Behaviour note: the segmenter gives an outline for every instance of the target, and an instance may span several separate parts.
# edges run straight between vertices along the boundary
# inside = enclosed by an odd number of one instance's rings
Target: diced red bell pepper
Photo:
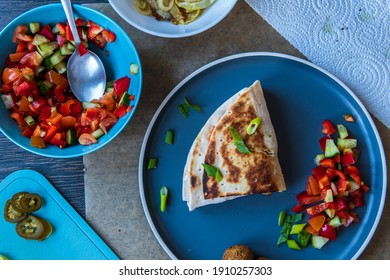
[[[348,165],[350,166],[345,166],[343,169],[343,171],[344,173],[349,175],[352,174],[356,174],[360,175],[360,172],[356,166]]]
[[[343,179],[339,179],[338,182],[337,187],[337,191],[339,196],[343,196],[346,191],[347,191],[349,187],[349,183],[348,181]]]
[[[339,153],[337,154],[332,158],[335,163],[340,163],[340,161],[341,157]]]
[[[43,140],[44,140],[45,143],[50,143],[55,134],[57,133],[58,127],[53,125],[54,126],[48,126],[46,130],[46,133]]]
[[[59,85],[55,85],[57,86],[55,87],[53,92],[55,95],[57,100],[62,103],[65,102],[66,99],[64,95],[65,87]]]
[[[15,52],[16,52],[16,53],[25,51],[26,46],[26,42],[24,41],[20,41],[17,45]]]
[[[298,204],[292,208],[292,211],[296,213],[302,212],[302,211],[306,209],[300,204]]]
[[[332,158],[325,158],[321,160],[319,161],[321,162],[319,162],[321,166],[326,167],[335,168],[335,163]]]
[[[124,116],[124,114],[125,116],[127,112],[126,109],[127,111],[127,106],[124,104],[123,103],[120,107],[115,109],[114,112],[115,115],[120,118]]]
[[[327,238],[331,240],[336,240],[336,232],[335,228],[328,224],[324,224],[319,232],[320,236]]]
[[[347,199],[346,199],[343,197],[336,197],[335,201],[336,211],[340,211],[349,210],[349,205]]]
[[[69,99],[69,100],[61,104],[59,111],[63,116],[67,116],[71,115],[71,105],[72,105],[76,102],[72,99]]]
[[[357,220],[356,216],[351,212],[352,213],[350,213],[346,211],[338,211],[337,214],[342,221],[344,226],[347,227],[353,222]]]
[[[11,91],[12,87],[12,83],[7,83],[9,84],[4,84],[1,86],[1,90],[3,94],[9,93]]]
[[[296,195],[296,197],[300,204],[304,205],[308,205],[322,200],[321,196],[317,195],[310,195],[305,191],[302,192]]]
[[[66,144],[66,141],[62,138],[62,134],[58,132],[57,132],[51,140],[50,143],[57,146],[61,148],[64,148]]]
[[[355,159],[354,158],[353,153],[347,153],[341,157],[340,161],[342,165],[342,166],[346,166],[351,165],[355,163]]]
[[[312,173],[317,180],[321,179],[322,177],[326,175],[326,169],[322,166],[316,166],[316,167],[312,169]]]
[[[128,91],[130,84],[130,78],[126,76],[124,76],[115,81],[114,83],[113,96],[123,94],[124,92]]]
[[[86,25],[86,23],[84,19],[80,18],[76,18],[75,21],[76,26],[81,27]]]
[[[328,120],[324,120],[322,123],[323,128],[322,132],[327,135],[331,135],[336,131],[332,123]]]
[[[321,202],[323,203],[320,203],[311,207],[307,208],[306,211],[309,215],[314,216],[312,215],[316,215],[326,210],[324,209],[327,209],[327,203],[325,202]]]
[[[369,191],[369,187],[365,184],[362,182],[360,186],[360,187],[364,192],[368,192]]]
[[[82,107],[82,103],[80,101],[76,100],[74,100],[74,103],[70,105],[71,115],[74,116],[75,116],[81,113],[83,109]]]
[[[335,170],[334,168],[327,168],[326,170],[326,174],[330,181],[332,181],[336,175]]]
[[[30,126],[27,126],[24,130],[23,128],[22,135],[28,138],[30,138],[33,134],[35,128]]]
[[[53,41],[55,37],[49,24],[47,24],[40,30],[39,34],[44,36],[51,41]]]
[[[102,49],[106,46],[107,42],[107,40],[101,35],[103,34],[97,34],[93,39],[92,41],[101,49]]]
[[[10,114],[11,118],[15,119],[19,126],[22,126],[26,124],[25,120],[24,119],[19,112],[13,112]]]
[[[335,169],[335,175],[339,177],[339,178],[343,180],[347,180],[346,176],[342,171]]]
[[[359,185],[363,184],[362,183],[362,179],[361,181],[360,175],[359,175],[355,173],[352,173],[348,175]]]
[[[308,195],[316,195],[320,194],[321,190],[319,186],[318,181],[313,177],[315,176],[310,175],[308,179],[308,181],[306,187],[306,191]]]

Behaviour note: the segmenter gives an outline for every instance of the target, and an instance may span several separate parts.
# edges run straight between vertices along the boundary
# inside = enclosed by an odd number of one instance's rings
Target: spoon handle
[[[69,0],[61,0],[62,5],[64,9],[68,22],[69,25],[77,48],[80,43],[81,43],[80,37],[79,37],[73,13],[71,1]]]

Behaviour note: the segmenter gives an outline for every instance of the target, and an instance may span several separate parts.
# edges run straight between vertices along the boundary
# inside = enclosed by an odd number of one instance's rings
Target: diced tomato
[[[28,96],[33,94],[33,93],[36,89],[34,82],[29,81],[25,81],[19,85],[18,86],[16,91],[16,95],[20,97],[23,96]]]
[[[349,183],[348,181],[343,179],[339,179],[338,182],[337,187],[337,191],[339,196],[343,196],[346,191],[347,191],[349,187]]]
[[[323,237],[327,238],[331,240],[336,240],[336,232],[335,228],[328,224],[324,224],[319,232],[319,234]]]
[[[66,100],[64,95],[65,87],[60,85],[56,85],[56,87],[55,87],[53,92],[55,95],[57,100],[62,103]]]
[[[81,113],[83,109],[82,108],[82,103],[80,101],[76,100],[74,100],[74,103],[70,105],[71,115],[74,116],[75,116]]]
[[[15,28],[14,33],[12,38],[12,42],[17,43],[21,41],[29,42],[33,41],[33,40],[32,36],[24,34],[27,32],[28,28],[26,25],[20,25]]]
[[[349,175],[352,174],[356,174],[360,175],[360,172],[356,166],[348,165],[350,166],[345,166],[343,169],[343,171],[344,173]]]
[[[1,87],[1,92],[4,94],[9,93],[12,89],[12,83],[7,83],[9,84],[3,84]]]
[[[65,30],[65,35],[67,40],[72,41],[74,40],[74,38],[71,30],[69,25],[66,25]]]
[[[343,180],[347,180],[346,176],[342,171],[335,169],[335,175],[339,177],[339,178]]]
[[[29,53],[28,51],[23,51],[25,52],[18,52],[9,54],[9,58],[11,62],[20,62],[20,61],[23,57]]]
[[[44,36],[51,41],[53,41],[55,37],[49,24],[47,24],[42,27],[39,33],[39,34]]]
[[[79,143],[82,145],[90,145],[96,143],[97,141],[92,135],[87,133],[84,133],[80,135],[79,139]]]
[[[94,40],[95,37],[104,30],[103,27],[100,26],[96,24],[92,26],[87,29],[87,36],[89,40]]]
[[[116,34],[106,29],[105,28],[102,32],[102,36],[109,42],[110,42],[110,43],[115,41],[116,39]]]
[[[42,138],[38,136],[31,136],[30,141],[30,145],[34,147],[41,148],[45,148],[45,144]]]
[[[101,49],[102,49],[106,46],[107,42],[107,40],[101,35],[103,34],[98,34],[91,40]]]
[[[340,163],[340,161],[341,157],[339,153],[337,154],[332,158],[335,163]]]
[[[12,82],[18,78],[20,76],[21,72],[19,69],[15,68],[5,68],[2,73],[2,80],[4,84],[7,84]]]
[[[46,122],[47,119],[50,118],[51,114],[51,108],[48,106],[44,105],[43,107],[42,105],[39,115],[39,120],[42,122]]]
[[[322,212],[327,208],[327,203],[325,202],[321,202],[323,203],[320,203],[311,207],[307,208],[306,211],[309,215],[313,216],[318,214]]]
[[[335,169],[333,168],[327,168],[326,170],[326,174],[330,181],[332,181],[335,177],[336,176]]]
[[[74,128],[77,121],[77,119],[75,117],[71,116],[65,116],[61,118],[60,122],[60,126],[65,130],[70,128]]]
[[[46,101],[43,97],[39,98],[33,101],[29,106],[30,110],[36,113],[40,113],[42,108],[46,105]]]
[[[56,24],[56,28],[59,30],[59,34],[63,36],[66,34],[66,24],[60,22]]]
[[[78,27],[82,26],[85,26],[86,24],[85,20],[81,18],[76,18],[75,21],[76,26],[80,26]]]
[[[28,53],[21,58],[20,63],[26,65],[31,65],[38,66],[42,63],[43,59],[41,55],[36,51]]]
[[[57,42],[60,48],[61,47],[62,47],[67,40],[65,36],[60,34],[58,34],[56,38]]]
[[[45,75],[46,80],[57,85],[63,86],[64,87],[68,86],[68,82],[66,78],[52,70],[49,70]]]
[[[21,52],[25,51],[26,46],[26,42],[24,41],[20,41],[17,45],[15,52]]]
[[[72,112],[71,108],[71,104],[72,106],[75,102],[75,100],[74,99],[70,99],[65,102],[61,104],[59,111],[62,115],[67,116],[71,115]]]
[[[332,123],[328,120],[324,120],[322,123],[323,128],[322,133],[323,133],[327,135],[332,135],[335,131],[336,133],[336,131]]]
[[[312,169],[312,173],[317,180],[321,179],[322,177],[326,175],[326,169],[322,166],[316,166],[316,167]]]
[[[34,129],[33,127],[29,126],[27,126],[24,130],[23,128],[22,135],[25,137],[29,138],[33,135]]]

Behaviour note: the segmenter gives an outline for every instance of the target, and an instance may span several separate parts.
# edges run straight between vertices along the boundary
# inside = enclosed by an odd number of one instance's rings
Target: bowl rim
[[[139,73],[137,74],[139,77],[139,85],[137,89],[137,93],[138,97],[132,105],[134,106],[132,110],[128,112],[121,127],[116,131],[109,135],[106,141],[102,142],[99,142],[89,146],[82,146],[86,149],[81,148],[74,151],[72,154],[64,153],[65,149],[59,148],[53,152],[46,149],[41,149],[19,143],[19,142],[0,126],[0,131],[12,142],[23,149],[31,153],[50,158],[73,158],[86,155],[96,151],[102,148],[113,140],[128,124],[132,118],[134,113],[138,107],[142,93],[143,79],[142,65],[139,53],[130,37],[120,25],[114,20],[102,12],[87,6],[79,4],[71,4],[75,9],[93,13],[107,21],[124,35],[124,38],[127,43],[132,46],[134,52],[135,58],[139,63]],[[0,38],[14,25],[19,21],[23,21],[23,17],[27,17],[31,14],[36,13],[40,10],[49,9],[55,9],[62,8],[61,3],[51,3],[38,6],[22,13],[9,22],[0,32]],[[77,144],[79,147],[81,144]]]
[[[168,33],[160,32],[148,29],[133,21],[116,5],[117,0],[107,0],[111,6],[120,16],[124,20],[134,27],[141,31],[154,36],[165,38],[183,38],[192,36],[203,32],[213,27],[226,17],[234,7],[238,0],[233,0],[231,6],[222,13],[211,22],[203,27],[189,32],[179,33]],[[221,0],[219,1],[225,1]],[[122,1],[124,0],[119,0]]]

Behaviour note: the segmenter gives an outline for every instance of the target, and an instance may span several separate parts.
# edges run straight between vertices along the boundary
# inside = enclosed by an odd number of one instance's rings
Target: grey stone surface
[[[191,37],[178,39],[171,39],[156,37],[139,31],[120,18],[109,4],[89,5],[101,11],[118,22],[128,34],[134,43],[140,55],[144,75],[143,88],[140,104],[133,118],[123,132],[112,142],[100,150],[83,158],[86,169],[85,176],[86,213],[88,222],[117,254],[122,259],[169,259],[150,229],[143,211],[138,184],[138,164],[141,146],[146,129],[153,115],[164,98],[180,81],[200,67],[212,61],[226,56],[243,52],[261,51],[268,52],[278,52],[304,58],[302,54],[293,47],[243,1],[239,0],[237,4],[228,16],[217,25],[203,33]],[[390,234],[389,207],[386,206],[381,222],[376,233],[361,258],[366,259],[389,259]],[[390,131],[376,120],[388,156],[390,149]]]

